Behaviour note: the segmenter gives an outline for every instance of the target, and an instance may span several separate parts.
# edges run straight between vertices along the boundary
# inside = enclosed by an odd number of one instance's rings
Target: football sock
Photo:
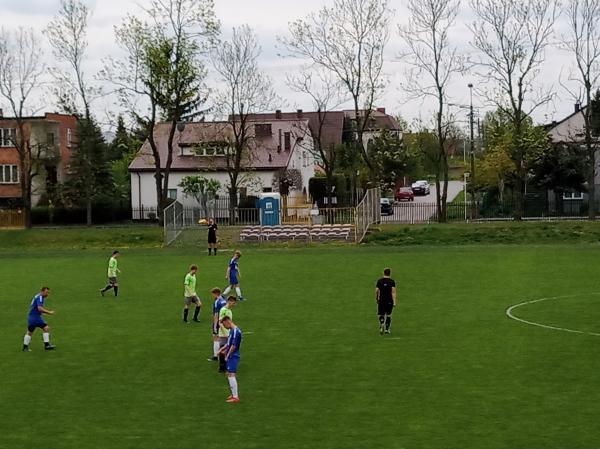
[[[387,316],[385,323],[386,330],[390,330],[391,322],[392,322],[392,318],[391,316]]]
[[[32,338],[30,335],[26,334],[24,337],[24,341],[23,342],[24,346],[29,346],[30,343]]]
[[[114,294],[116,298],[118,295],[118,286],[114,286]]]
[[[201,309],[198,305],[195,309],[194,314],[194,320],[197,320]]]
[[[183,316],[183,320],[186,321],[187,321],[188,317],[189,310],[188,309],[184,309]]]
[[[236,377],[228,377],[230,388],[231,392],[233,397],[237,398],[238,396],[238,388],[237,381]]]
[[[214,341],[216,342],[213,342],[213,356],[216,357],[217,357],[220,349],[220,344],[218,341]]]
[[[217,254],[217,248],[214,248],[213,250],[214,252],[215,257]]]
[[[228,286],[225,290],[222,295],[225,297],[231,292],[231,286]]]
[[[208,254],[210,257],[211,253],[211,248],[208,248]]]
[[[111,289],[112,288],[114,287],[110,284],[106,286],[102,291],[103,292],[105,292]]]
[[[379,319],[380,325],[384,325],[385,319],[384,315],[379,315]]]
[[[43,340],[46,346],[47,345],[50,343],[50,334],[46,332],[44,332],[43,335]]]
[[[236,293],[238,297],[242,297],[242,295],[240,287],[236,287],[236,289],[235,287]]]

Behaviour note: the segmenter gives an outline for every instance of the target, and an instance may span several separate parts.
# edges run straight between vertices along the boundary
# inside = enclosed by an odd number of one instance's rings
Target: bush
[[[32,209],[32,224],[37,225],[67,225],[86,224],[87,212],[85,208],[69,208],[59,207],[51,208],[45,206],[41,207],[36,207]],[[128,207],[119,207],[103,205],[95,205],[92,210],[92,222],[95,224],[106,224],[106,223],[127,221],[131,220],[131,209]]]

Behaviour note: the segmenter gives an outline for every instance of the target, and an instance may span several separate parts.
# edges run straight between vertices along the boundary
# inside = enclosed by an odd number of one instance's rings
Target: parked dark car
[[[399,202],[406,201],[414,201],[414,197],[415,197],[414,193],[410,187],[402,187],[398,189],[397,190],[395,196],[395,200]]]
[[[412,190],[415,195],[421,195],[425,196],[430,194],[430,189],[429,182],[424,180],[419,180],[412,184]]]
[[[386,198],[381,198],[380,200],[381,210],[381,214],[384,215],[393,215],[394,213],[393,202]]]

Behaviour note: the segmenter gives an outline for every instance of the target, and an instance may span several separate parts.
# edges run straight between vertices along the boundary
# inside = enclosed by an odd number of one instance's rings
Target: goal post
[[[171,245],[179,236],[183,231],[185,227],[185,219],[183,206],[179,201],[175,201],[163,210],[164,223],[164,230],[165,246]]]
[[[363,241],[370,226],[381,221],[381,208],[380,204],[381,192],[379,188],[373,188],[367,190],[363,199],[356,208],[356,229],[355,236],[357,245]]]

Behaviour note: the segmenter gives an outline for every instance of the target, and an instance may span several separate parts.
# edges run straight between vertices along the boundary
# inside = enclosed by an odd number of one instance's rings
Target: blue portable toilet
[[[280,225],[280,203],[281,205],[280,196],[278,193],[262,193],[259,198],[260,218],[261,226],[275,226]]]

